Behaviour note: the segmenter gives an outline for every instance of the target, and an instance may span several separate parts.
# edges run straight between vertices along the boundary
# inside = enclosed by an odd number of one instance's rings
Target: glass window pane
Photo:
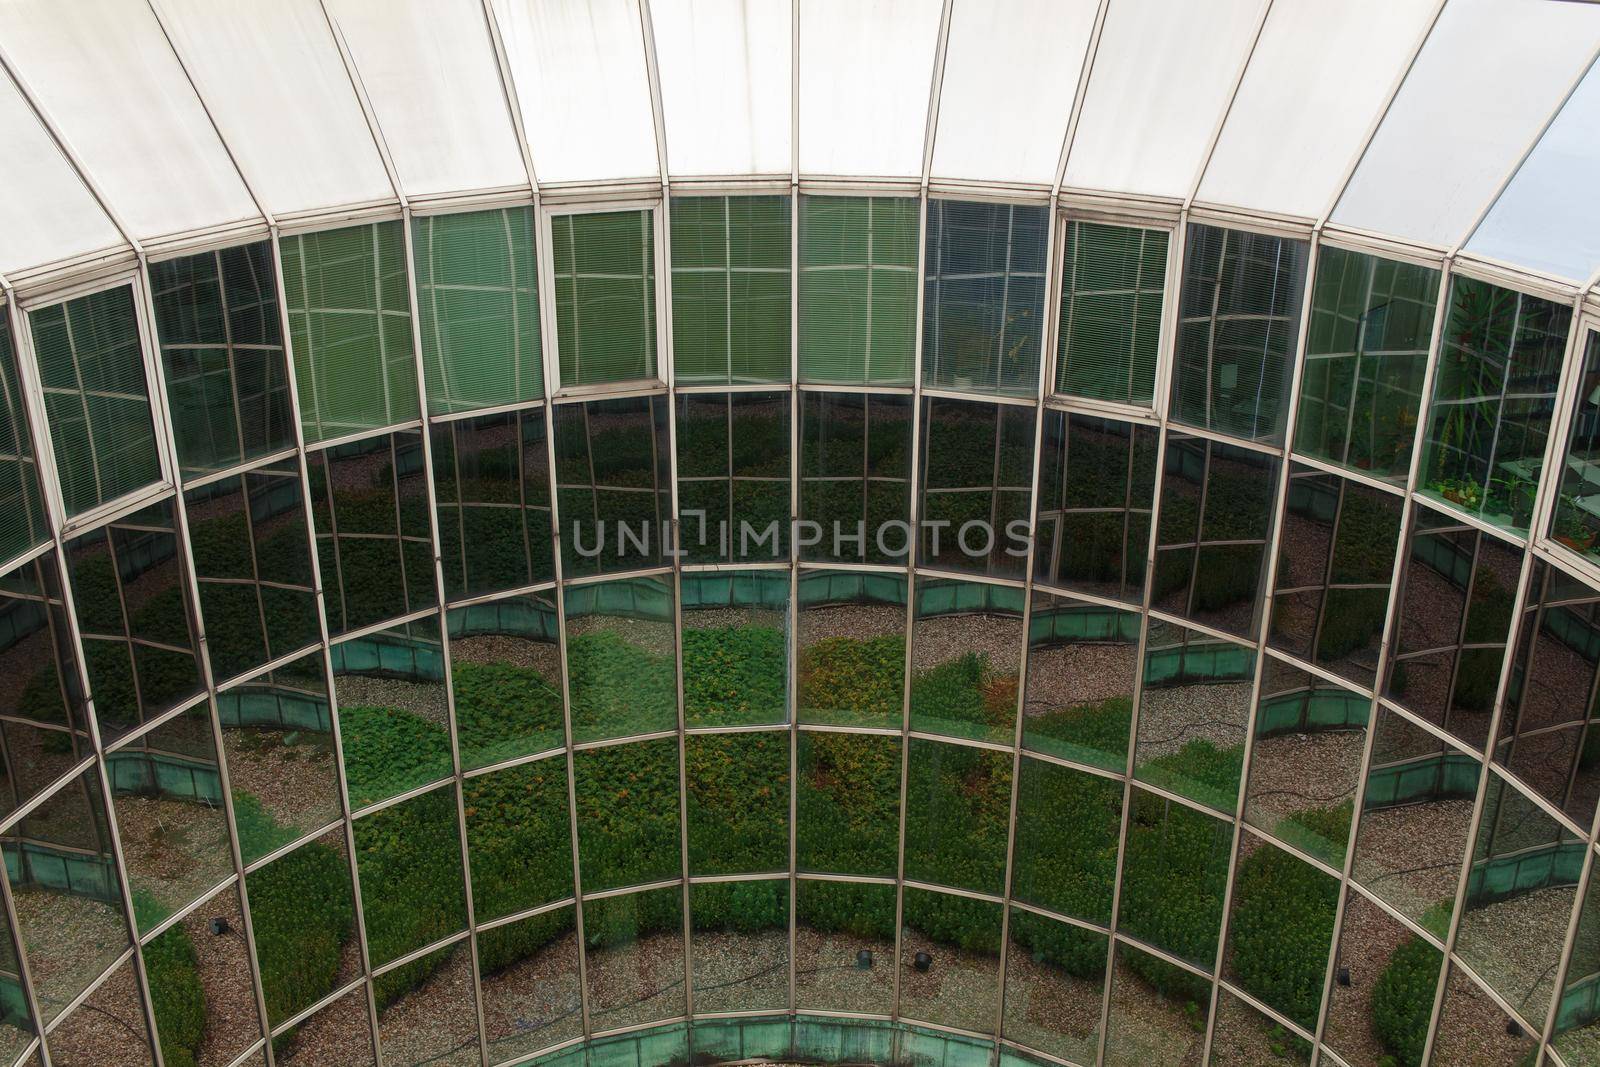
[[[681,394],[677,403],[679,521],[685,562],[771,562],[789,557],[790,471],[789,393]]]
[[[551,220],[561,387],[654,378],[657,374],[655,346],[655,281],[653,212],[646,210],[558,215]]]
[[[1122,783],[1034,758],[1022,759],[1018,789],[1014,864],[1011,893],[1014,899],[1074,918],[1109,926],[1122,810]],[[1013,920],[1022,913],[1013,911]]]
[[[122,964],[79,1006],[49,1034],[49,1044],[53,1062],[103,1064],[107,1067],[146,1067],[154,1063],[144,1013],[144,999],[141,995],[134,963],[130,960]]]
[[[683,1014],[685,1010],[683,924],[683,893],[679,887],[668,887],[584,903],[585,946],[591,1026],[596,1030],[612,1029]]]
[[[1033,477],[1035,416],[1032,407],[927,397],[923,409],[924,450],[920,480],[921,501],[919,561],[921,565],[998,577],[1021,578],[1024,574]]]
[[[573,889],[566,758],[557,756],[469,778],[462,784],[475,919],[480,924],[572,896]]]
[[[533,213],[529,206],[413,218],[412,231],[419,324],[430,414],[443,414],[532,400],[544,394]]]
[[[674,729],[677,724],[677,704],[673,592],[668,578],[640,577],[565,588],[566,648],[573,743]]]
[[[571,905],[477,933],[479,975],[490,1063],[504,1063],[581,1035],[581,991],[578,976],[578,946],[574,925],[574,908]]]
[[[1235,875],[1223,976],[1296,1024],[1314,1032],[1319,1014],[1339,892],[1338,879],[1247,832],[1242,836]]]
[[[919,578],[913,631],[910,721],[913,730],[1006,744],[1012,744],[1018,697],[1024,593],[1016,588],[942,579]]]
[[[801,398],[800,518],[802,530],[808,531],[798,548],[803,559],[830,562],[903,563],[910,542],[909,515],[911,404],[909,396],[861,393],[803,392]]]
[[[143,957],[163,1060],[169,1065],[233,1063],[261,1034],[238,891],[231,885],[144,946]]]
[[[690,896],[695,1013],[787,1009],[788,999],[789,963],[789,885],[786,880],[729,882],[693,885]]]
[[[352,809],[360,809],[448,777],[452,772],[447,691],[437,615],[336,644],[331,652],[345,774]]]
[[[1251,440],[1276,442],[1282,439],[1286,403],[1299,331],[1308,253],[1305,241],[1191,223],[1186,244],[1171,399],[1173,419]]]
[[[1143,686],[1135,753],[1135,777],[1230,815],[1234,812],[1243,765],[1243,749],[1249,717],[1256,656],[1251,648],[1152,618],[1147,629]]]
[[[1076,1063],[1092,1063],[1096,1060],[1107,955],[1107,936],[1012,906],[1009,925],[1002,1036],[1029,1047]]]
[[[894,736],[802,731],[797,740],[796,861],[799,870],[886,877],[894,877],[897,867],[901,757],[901,740]]]
[[[584,891],[589,893],[680,877],[678,747],[672,737],[579,751],[573,758],[582,883]],[[586,921],[586,937],[595,938]]]
[[[995,1033],[999,994],[999,959],[1002,917],[1001,904],[908,887],[904,891],[904,918],[901,944],[900,1013],[909,1018],[979,1033]]]
[[[1276,1067],[1309,1067],[1313,1045],[1279,1021],[1224,988],[1218,991],[1217,1021],[1213,1037],[1212,1062],[1271,1063]],[[1318,961],[1319,976],[1326,959]]]
[[[256,950],[269,1021],[277,1027],[359,975],[361,963],[356,937],[353,891],[344,831],[338,828],[245,875]],[[367,999],[361,994],[359,1016],[365,1028]]]
[[[554,416],[557,498],[561,524],[563,574],[566,578],[659,565],[663,562],[666,521],[670,516],[667,400],[663,395],[559,405]]]
[[[0,981],[6,991],[7,1007],[0,1025],[0,1059],[9,1064],[19,1063],[25,1048],[36,1039],[38,1032],[36,1019],[23,993],[19,952],[13,936],[14,932],[8,919],[0,917]],[[41,1062],[36,1055],[27,1062],[27,1067],[38,1067]]]
[[[265,241],[149,264],[149,277],[179,466],[186,477],[223,469],[294,445],[291,406],[271,244]]]
[[[545,413],[541,409],[433,424],[431,434],[445,594],[448,599],[473,597],[553,580],[554,574]]]
[[[1244,811],[1247,823],[1336,868],[1343,868],[1372,700],[1269,656],[1265,663],[1257,708]]]
[[[1291,463],[1269,631],[1269,644],[1362,686],[1373,686],[1381,639],[1390,599],[1389,595],[1403,505],[1399,497],[1311,468]]]
[[[1438,947],[1408,929],[1353,888],[1347,895],[1336,962],[1335,981],[1330,992],[1323,1043],[1353,1067],[1378,1067],[1385,1064],[1421,1065],[1443,955]]]
[[[1060,304],[1056,393],[1147,407],[1152,404],[1163,307],[1169,234],[1162,230],[1073,221],[1065,225]]]
[[[782,871],[788,867],[789,741],[788,732],[763,732],[724,734],[693,734],[685,739],[686,797],[688,824],[689,871],[694,875],[717,875]]]
[[[284,1049],[274,1053],[274,1062],[285,1067],[317,1067],[328,1060],[357,1067],[376,1064],[366,990],[362,986],[323,1008],[300,1025],[286,1030],[275,1038],[275,1045]]]
[[[1585,394],[1584,388],[1600,374],[1600,333],[1589,331],[1584,350],[1584,365],[1561,473],[1558,497],[1548,531],[1550,536],[1575,552],[1593,558],[1600,554],[1595,545],[1596,536],[1600,531],[1600,517],[1591,511],[1600,501],[1596,495],[1600,486],[1591,482],[1591,471],[1598,471],[1592,461],[1600,456],[1600,398],[1592,388]]]
[[[553,596],[532,594],[447,610],[450,643],[450,671],[462,765],[465,771],[559,747],[564,741],[561,670],[557,611]]]
[[[815,571],[800,575],[798,695],[801,722],[900,729],[905,691],[906,578],[902,575]]]
[[[458,942],[373,979],[378,1006],[379,1045],[384,1064],[399,1067],[475,1067],[480,1061],[470,953],[465,942]]]
[[[175,529],[174,503],[169,498],[68,542],[67,551],[74,598],[96,717],[105,744],[198,694],[203,688],[190,625],[187,592]]]
[[[465,894],[458,828],[455,789],[448,785],[361,817],[353,824],[363,913],[372,966],[377,967],[463,930],[466,925]],[[429,957],[410,965],[426,972]],[[380,987],[380,1003],[386,999]]]
[[[1511,1017],[1458,965],[1449,968],[1431,1062],[1448,1063],[1469,1062],[1474,1058],[1487,1058],[1490,1062],[1522,1063],[1535,1056],[1539,1045],[1539,1035]],[[1536,1014],[1543,1015],[1546,1005],[1541,1001]]]
[[[801,1008],[861,1014],[889,1014],[893,1006],[893,963],[895,948],[896,891],[894,885],[802,880],[796,885],[796,1005]]]
[[[392,221],[279,238],[279,243],[303,432],[308,444],[418,418],[419,412],[402,223]]]
[[[1119,909],[1119,929],[1209,972],[1214,962],[1223,911],[1223,900],[1233,833],[1227,823],[1154,794],[1135,789],[1132,794]],[[1151,957],[1148,961],[1163,980],[1146,975],[1162,991],[1187,990],[1193,977]]]
[[[437,604],[432,562],[432,546],[420,432],[404,431],[314,452],[308,456],[311,501],[329,628],[332,637]]]
[[[1143,596],[1154,490],[1158,431],[1151,427],[1072,413],[1046,411],[1040,455],[1038,530],[1034,568],[1036,581],[1139,604]]]
[[[1498,526],[1524,533],[1531,523],[1535,491],[1551,425],[1556,388],[1561,372],[1571,316],[1570,307],[1465,277],[1454,276],[1436,373],[1419,489]]]
[[[1600,1036],[1600,1006],[1596,1002],[1596,975],[1600,973],[1600,929],[1595,925],[1600,919],[1600,886],[1592,878],[1580,908],[1564,987],[1556,1003],[1552,1047],[1570,1064],[1582,1064],[1586,1055],[1591,1055]]]
[[[11,332],[11,312],[0,308],[0,558],[10,559],[48,537],[48,521],[45,514],[37,463],[30,435]]]
[[[1447,513],[1418,505],[1398,595],[1400,599],[1385,696],[1476,749],[1485,745],[1513,621],[1512,614],[1523,553],[1510,543],[1449,518]]]
[[[1117,944],[1104,1062],[1109,1067],[1148,1067],[1152,1064],[1179,1064],[1199,1061],[1204,1043],[1210,1004],[1210,981],[1126,944]]]
[[[28,316],[66,517],[72,517],[159,480],[161,475],[132,287],[121,286],[32,311]]]
[[[1372,256],[1325,245],[1319,248],[1294,444],[1295,451],[1397,483],[1404,481],[1408,472],[1438,296],[1439,273],[1436,269]]]
[[[998,895],[1003,891],[1012,772],[1012,756],[993,750],[915,738],[911,739],[906,798],[904,876],[908,879]]]
[[[1236,635],[1253,637],[1257,629],[1280,460],[1274,457],[1240,447],[1172,433],[1167,440],[1158,526],[1152,606]]]
[[[1030,624],[1026,695],[1023,706],[1022,747],[1119,773],[1125,772],[1140,629],[1138,614],[1035,591]]]
[[[802,196],[800,207],[799,351],[801,380],[834,384],[911,385],[916,322],[916,284],[920,235],[920,204],[917,198]]]
[[[340,816],[341,805],[335,762],[335,749],[322,654],[317,651],[218,694],[217,702],[232,794],[235,828],[244,861],[248,864],[312,832],[324,828]]]
[[[197,577],[201,613],[214,677],[221,681],[259,669],[267,663],[319,642],[320,632],[306,528],[305,501],[297,464],[290,461],[204,484],[185,492],[191,548]]]
[[[1044,278],[1048,252],[1049,211],[1046,207],[932,199],[928,205],[924,322],[923,379],[924,386],[1005,395],[1032,396],[1037,388],[1044,315]]]
[[[681,383],[725,383],[785,380],[790,377],[790,198],[784,196],[713,197],[674,196],[671,205],[673,355],[674,377]]]

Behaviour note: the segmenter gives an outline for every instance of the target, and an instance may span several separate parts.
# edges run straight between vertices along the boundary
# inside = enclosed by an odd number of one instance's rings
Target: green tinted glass
[[[671,207],[674,370],[677,381],[726,383],[783,380],[789,377],[790,347],[790,199],[785,196],[756,197],[677,197]]]
[[[0,308],[0,558],[12,558],[47,536],[47,523],[44,515],[36,464],[21,394],[14,348],[11,340],[9,314]]]
[[[1074,221],[1066,226],[1062,268],[1056,392],[1147,407],[1152,401],[1163,306],[1163,296],[1169,238],[1166,231]]]
[[[801,380],[828,383],[910,384],[913,366],[920,204],[912,197],[803,197],[800,218],[799,340]]]
[[[561,215],[552,220],[552,249],[555,273],[560,379],[562,387],[653,378],[656,374],[654,234],[650,210]]]

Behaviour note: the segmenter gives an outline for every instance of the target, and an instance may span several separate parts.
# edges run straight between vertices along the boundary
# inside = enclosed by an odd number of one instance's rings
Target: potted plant
[[[1476,511],[1481,507],[1483,500],[1483,490],[1474,479],[1452,478],[1436,479],[1430,488],[1441,497],[1470,511]]]
[[[1555,517],[1555,541],[1581,554],[1588,552],[1596,540],[1596,532],[1585,520],[1584,513],[1578,508],[1576,494],[1562,492]]]

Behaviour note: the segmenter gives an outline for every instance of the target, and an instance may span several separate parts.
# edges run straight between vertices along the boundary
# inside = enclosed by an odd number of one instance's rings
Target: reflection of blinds
[[[910,385],[913,371],[919,204],[915,198],[807,196],[801,202],[799,350],[802,381]]]
[[[649,210],[556,216],[552,221],[552,250],[554,262],[561,386],[565,387],[652,378],[656,375],[653,219]]]
[[[47,534],[35,461],[24,409],[10,331],[9,313],[0,307],[0,560],[10,559],[42,540]]]
[[[1011,395],[1033,395],[1038,380],[1044,313],[1044,285],[1048,237],[1048,209],[1042,206],[1016,206],[976,202],[934,201],[929,204],[924,322],[923,385]]]
[[[402,225],[393,221],[282,238],[280,247],[302,419],[307,442],[316,442],[412,420],[419,416]]]
[[[675,377],[682,382],[732,383],[788,380],[790,355],[790,202],[787,196],[752,197],[677,197],[672,201],[671,220],[673,355]]]
[[[131,286],[124,286],[84,296],[30,313],[30,324],[66,513],[71,517],[161,478]]]
[[[1165,231],[1082,222],[1067,224],[1063,259],[1056,391],[1065,394],[1143,406],[1151,405],[1158,351],[1168,239]]]
[[[417,218],[412,222],[419,322],[430,413],[440,414],[531,401],[543,395],[532,208],[524,207]]]

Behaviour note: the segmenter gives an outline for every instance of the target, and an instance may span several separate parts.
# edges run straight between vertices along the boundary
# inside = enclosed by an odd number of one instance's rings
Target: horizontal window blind
[[[262,242],[150,264],[150,271],[156,323],[180,468],[186,476],[201,475],[292,446],[295,441],[270,242]]]
[[[835,384],[911,385],[914,364],[916,285],[920,218],[918,199],[906,197],[851,197],[807,196],[801,200],[799,348],[802,381]]]
[[[556,216],[552,221],[552,249],[555,273],[560,381],[563,387],[654,378],[656,369],[654,234],[652,212],[644,210]]]
[[[419,323],[430,413],[443,414],[535,400],[543,395],[541,345],[532,208],[517,208],[414,218],[413,237]]]
[[[675,197],[671,206],[672,305],[674,374],[678,382],[727,384],[787,380],[790,360],[791,216],[788,196],[754,197]]]
[[[1158,350],[1169,237],[1166,231],[1075,221],[1065,227],[1056,389],[1058,393],[1147,407],[1152,403]]]
[[[18,376],[15,352],[11,337],[9,310],[0,307],[0,559],[10,559],[45,539],[50,534],[43,510],[39,478]]]
[[[1019,396],[1033,395],[1037,387],[1044,315],[1044,284],[1048,247],[1048,211],[1047,207],[939,200],[929,202],[924,317],[923,382],[926,386]]]
[[[416,419],[419,413],[402,225],[398,220],[281,238],[280,244],[302,422],[308,444]]]
[[[64,505],[69,518],[156,481],[161,476],[132,288],[124,286],[87,295],[31,312],[29,318]]]

